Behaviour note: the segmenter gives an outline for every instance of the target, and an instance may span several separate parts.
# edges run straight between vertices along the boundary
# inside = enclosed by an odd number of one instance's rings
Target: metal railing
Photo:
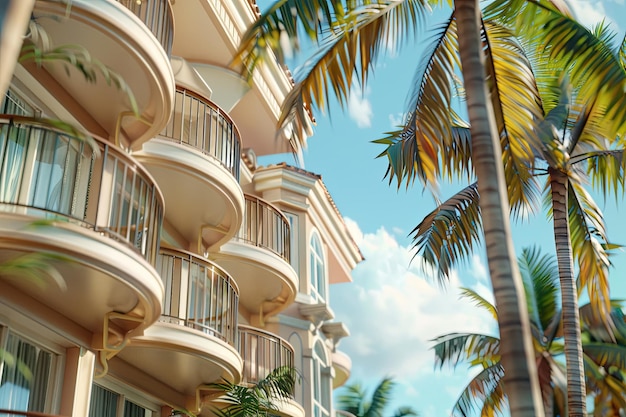
[[[157,265],[165,287],[165,294],[162,321],[183,325],[203,332],[207,334],[218,338],[236,347],[237,343],[237,335],[239,290],[232,278],[223,270],[211,262],[187,252],[162,248]]]
[[[45,413],[29,411],[20,411],[12,410],[0,409],[0,417],[16,417],[20,416],[31,417],[61,417],[58,415],[54,415]]]
[[[174,21],[172,8],[169,0],[116,0],[137,16],[148,28],[152,32],[163,47],[168,57],[171,58],[174,30]]]
[[[281,211],[269,203],[257,197],[245,194],[245,211],[243,223],[238,233],[234,238],[250,244],[267,249],[275,253],[290,263],[290,237],[291,233],[290,228],[289,221]]]
[[[185,89],[178,88],[175,95],[174,113],[168,124],[161,134],[162,137],[190,146],[217,160],[239,181],[241,146],[239,133],[234,123],[227,114],[215,104],[208,100]]]
[[[137,251],[154,266],[160,239],[160,232],[163,216],[163,199],[152,177],[131,156],[104,140],[94,137],[92,145],[77,132],[69,132],[55,127],[49,122],[31,118],[12,115],[0,115],[0,210],[22,213],[48,219],[65,218],[123,243]]]
[[[278,368],[290,368],[295,369],[295,355],[293,347],[286,341],[280,337],[269,332],[248,326],[239,325],[239,352],[244,362],[244,367],[242,383],[254,384],[265,378],[274,370]]]

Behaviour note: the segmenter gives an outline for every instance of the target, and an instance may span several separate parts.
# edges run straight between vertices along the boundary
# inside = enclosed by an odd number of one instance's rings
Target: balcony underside
[[[144,331],[143,335],[133,338],[129,344],[117,357],[121,359],[182,394],[186,396],[194,396],[198,387],[225,379],[236,384],[241,380],[243,363],[236,349],[219,339],[183,325],[159,321]]]
[[[28,266],[29,274],[2,275],[0,285],[8,287],[14,295],[7,295],[9,291],[0,290],[0,298],[9,297],[1,302],[13,304],[15,308],[29,308],[29,300],[33,299],[95,335],[101,335],[105,325],[118,334],[124,334],[134,329],[144,327],[155,321],[160,316],[163,290],[162,281],[152,266],[133,249],[115,240],[75,224],[66,222],[42,223],[40,218],[14,213],[3,212],[0,218],[0,262],[18,258],[39,262],[41,267]],[[117,317],[127,315],[130,319],[116,319],[105,324],[105,317],[112,312],[119,313]],[[110,345],[121,341],[109,339]],[[97,341],[93,348],[100,348]],[[44,316],[44,320],[52,319]]]
[[[233,278],[240,289],[239,300],[240,305],[253,315],[261,314],[265,316],[276,314],[291,304],[294,300],[297,292],[298,278],[296,273],[290,265],[282,258],[268,250],[238,241],[232,240],[221,247],[219,252],[209,254],[210,259],[214,261],[228,272]]]
[[[351,369],[352,365],[351,360],[344,352],[339,351],[335,351],[332,355],[333,369],[334,367],[335,375],[333,381],[333,389],[339,388],[345,384],[349,378],[351,374]]]
[[[143,164],[155,179],[164,197],[166,209],[165,216],[167,223],[188,242],[196,243],[200,232],[207,248],[218,247],[232,238],[239,229],[243,217],[244,205],[243,193],[234,176],[215,159],[205,155],[190,146],[182,145],[172,141],[156,138],[145,144],[143,150],[134,154],[135,158]]]
[[[177,26],[173,49],[173,55],[182,57],[196,67],[203,77],[206,84],[217,92],[222,86],[220,78],[212,76],[202,71],[203,64],[209,64],[215,69],[220,67],[225,70],[232,70],[230,65],[244,29],[240,22],[232,19],[230,13],[235,6],[228,6],[221,0],[191,0],[183,2],[176,2],[172,7],[176,21],[186,21],[185,25]],[[218,105],[230,110],[231,103],[236,103],[228,113],[237,125],[246,147],[253,149],[258,156],[281,153],[291,153],[292,149],[288,141],[276,136],[276,126],[280,112],[280,105],[288,89],[286,76],[276,64],[269,64],[273,68],[269,71],[257,72],[253,86],[241,96],[242,91],[238,88],[233,89],[234,96],[222,102],[216,95],[214,99]],[[210,42],[197,42],[197,27],[203,28],[203,39],[210,39]],[[269,82],[258,83],[262,77],[270,77]],[[284,88],[283,94],[275,92]],[[276,74],[283,79],[277,81]]]
[[[127,84],[137,102],[140,120],[131,113],[132,108],[128,92],[114,85],[109,85],[101,71],[95,65],[86,67],[95,70],[95,82],[88,81],[83,74],[63,61],[46,62],[40,67],[33,64],[23,64],[46,90],[84,126],[100,136],[115,138],[118,124],[120,128],[120,142],[122,146],[136,148],[162,130],[169,118],[172,108],[174,88],[174,77],[165,50],[152,33],[134,14],[116,1],[106,0],[73,0],[67,14],[68,5],[64,2],[50,1],[36,1],[34,15],[55,48],[61,45],[75,45],[89,53],[93,58],[119,76],[123,83]]]

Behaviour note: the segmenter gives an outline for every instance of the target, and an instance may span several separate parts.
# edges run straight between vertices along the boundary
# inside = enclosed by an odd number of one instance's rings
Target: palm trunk
[[[517,263],[510,230],[508,202],[502,162],[500,143],[496,134],[494,117],[487,91],[485,79],[484,57],[480,34],[480,11],[477,0],[455,0],[460,55],[468,105],[468,111],[472,141],[472,163],[477,177],[481,214],[483,220],[487,257],[498,315],[501,359],[505,372],[504,385],[512,417],[535,417],[544,415],[540,393],[529,322],[522,282]]]
[[[4,98],[12,77],[19,54],[32,12],[35,0],[11,0],[7,1],[0,1],[0,102]]]
[[[555,240],[562,299],[562,310],[564,341],[564,351],[566,363],[567,387],[567,404],[569,417],[586,417],[586,392],[582,351],[577,290],[573,272],[573,259],[568,218],[568,179],[565,174],[557,170],[549,168]]]

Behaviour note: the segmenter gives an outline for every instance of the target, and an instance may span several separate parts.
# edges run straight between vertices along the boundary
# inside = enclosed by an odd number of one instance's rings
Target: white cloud
[[[614,30],[618,30],[618,25],[614,20],[607,16],[606,10],[603,1],[585,0],[571,0],[567,2],[580,23],[581,22],[585,27],[591,28],[603,20],[608,21]],[[624,0],[615,0],[618,4]]]
[[[410,248],[400,245],[395,238],[382,227],[375,233],[361,233],[357,224],[347,219],[346,224],[354,232],[360,248],[366,260],[357,266],[353,273],[354,283],[332,286],[331,301],[337,320],[345,322],[352,336],[343,340],[339,348],[351,356],[354,370],[361,369],[369,375],[393,375],[399,379],[432,375],[434,358],[431,348],[433,338],[450,332],[469,331],[493,333],[494,320],[467,300],[460,300],[457,288],[461,283],[457,274],[453,274],[447,292],[431,280],[424,277],[416,263],[411,264],[412,255]],[[484,266],[475,270],[479,276],[484,272]],[[476,283],[463,282],[463,286],[471,286]]]
[[[471,258],[470,271],[471,275],[480,283],[484,283],[488,282],[489,278],[489,274],[486,267],[479,256],[474,253]]]
[[[404,123],[404,119],[405,115],[402,113],[398,113],[394,114],[389,114],[388,116],[390,123],[392,129],[396,129]]]
[[[371,127],[371,121],[373,114],[371,103],[367,97],[369,90],[362,91],[359,84],[355,83],[351,89],[348,100],[348,109],[350,118],[354,120],[359,128],[367,128]]]

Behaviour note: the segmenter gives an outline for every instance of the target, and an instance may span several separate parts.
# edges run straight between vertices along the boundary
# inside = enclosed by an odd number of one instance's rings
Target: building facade
[[[44,51],[46,59],[21,59],[0,109],[0,416],[145,417],[171,416],[183,409],[191,415],[209,415],[217,400],[210,384],[224,380],[237,384],[253,384],[280,366],[296,367],[300,376],[292,400],[279,402],[275,413],[286,417],[333,416],[332,390],[345,383],[350,374],[350,359],[336,347],[349,330],[332,314],[328,285],[351,281],[351,271],[362,258],[320,176],[284,163],[259,166],[257,157],[292,153],[296,138],[276,134],[280,106],[293,85],[289,73],[275,62],[264,63],[248,83],[230,66],[244,31],[260,16],[252,0],[36,0],[24,51]]]

